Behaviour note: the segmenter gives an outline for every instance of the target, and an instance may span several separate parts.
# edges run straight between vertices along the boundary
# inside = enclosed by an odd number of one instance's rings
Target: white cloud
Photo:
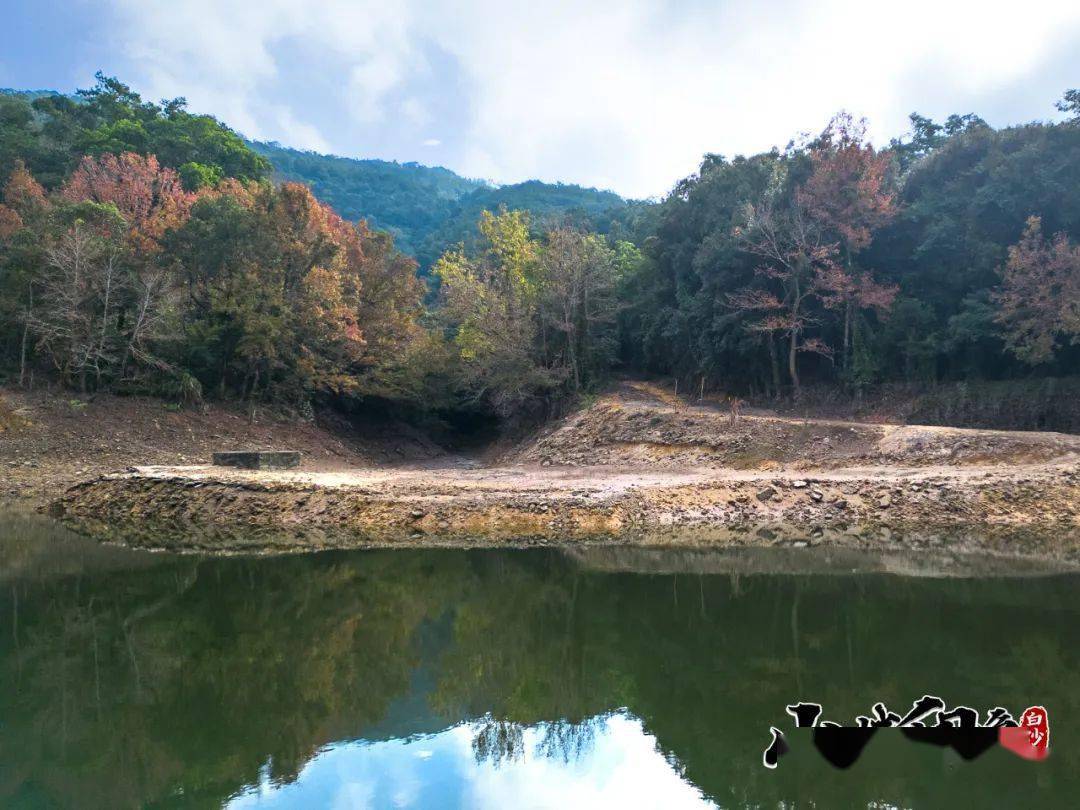
[[[422,145],[426,147],[436,147],[441,145],[442,141],[438,139],[434,138],[429,138],[422,141]]]
[[[418,128],[426,126],[431,120],[431,116],[429,112],[422,101],[417,98],[411,97],[405,99],[398,104],[398,109],[411,125]]]
[[[703,152],[751,152],[782,144],[799,131],[819,129],[840,107],[868,117],[879,141],[905,130],[908,112],[967,112],[977,101],[1038,71],[1048,57],[1072,45],[1074,55],[1062,66],[1061,91],[1080,73],[1080,4],[1072,0],[1028,0],[1021,14],[1005,3],[911,0],[903,7],[852,0],[738,0],[726,3],[626,0],[620,4],[559,0],[527,6],[489,0],[380,3],[327,0],[315,5],[286,0],[113,0],[119,17],[118,38],[136,73],[130,80],[151,95],[187,95],[195,108],[211,111],[251,135],[284,140],[295,137],[354,153],[377,134],[381,143],[425,143],[416,130],[437,123],[446,143],[445,160],[461,173],[507,182],[537,177],[605,186],[633,195],[659,194],[696,167]],[[449,77],[427,63],[429,46],[451,56],[470,88],[464,120],[442,122],[416,94],[439,98]],[[1014,115],[1020,119],[1050,115],[1053,97],[1019,99]],[[281,113],[278,91],[311,75],[314,88]],[[298,43],[319,65],[282,59],[279,48]]]
[[[333,152],[332,148],[317,127],[297,119],[294,113],[290,108],[280,105],[268,106],[267,110],[272,116],[270,126],[275,133],[282,133],[274,138],[294,148],[324,153]]]
[[[401,65],[393,54],[379,53],[352,68],[350,75],[350,104],[347,111],[363,123],[372,123],[382,121],[386,111],[383,104],[386,95],[402,81]]]

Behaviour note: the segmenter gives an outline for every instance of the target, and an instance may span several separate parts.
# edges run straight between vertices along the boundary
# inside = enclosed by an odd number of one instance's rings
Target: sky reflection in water
[[[475,740],[484,733],[484,723],[464,723],[433,735],[424,735],[406,740],[342,742],[327,747],[310,760],[293,783],[275,784],[264,773],[263,780],[229,802],[229,808],[291,808],[305,805],[329,808],[425,808],[590,807],[687,808],[715,807],[659,752],[656,739],[645,731],[640,720],[623,712],[594,719],[587,744],[567,757],[544,750],[545,726],[524,728],[519,753],[505,757],[477,755]]]

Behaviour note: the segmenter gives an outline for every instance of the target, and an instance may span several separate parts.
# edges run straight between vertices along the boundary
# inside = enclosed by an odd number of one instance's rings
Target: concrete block
[[[263,450],[253,451],[229,451],[213,453],[213,464],[217,466],[225,466],[256,470],[272,470],[291,469],[296,467],[300,464],[301,453],[297,451]]]

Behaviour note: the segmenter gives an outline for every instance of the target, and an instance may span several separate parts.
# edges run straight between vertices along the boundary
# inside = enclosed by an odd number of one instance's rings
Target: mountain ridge
[[[347,219],[366,219],[371,226],[391,232],[399,249],[416,257],[423,268],[429,266],[447,246],[470,239],[481,211],[518,208],[528,210],[536,220],[567,216],[584,221],[627,206],[632,202],[612,191],[533,179],[519,183],[500,185],[474,178],[465,178],[447,167],[369,158],[354,158],[295,149],[276,142],[247,140],[247,145],[272,163],[275,179],[305,183],[321,199]]]

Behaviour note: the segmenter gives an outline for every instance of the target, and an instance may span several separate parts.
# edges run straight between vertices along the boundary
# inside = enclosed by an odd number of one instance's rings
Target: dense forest
[[[913,135],[878,153],[866,143],[860,123],[841,115],[817,139],[747,158],[706,157],[697,174],[682,181],[661,205],[656,232],[647,240],[649,262],[627,303],[624,351],[631,365],[693,377],[740,381],[770,392],[798,391],[802,379],[826,380],[854,389],[889,380],[928,383],[945,380],[1060,375],[1079,370],[1080,303],[1080,109],[1073,91],[1059,106],[1073,117],[1066,124],[1037,124],[994,130],[974,115],[952,117],[943,126],[913,114]]]
[[[414,261],[397,251],[388,235],[342,219],[300,183],[271,184],[269,163],[213,118],[188,114],[182,99],[150,104],[116,80],[100,77],[98,85],[77,98],[0,96],[0,175],[5,176],[0,214],[0,318],[6,365],[23,385],[36,370],[81,390],[145,391],[191,402],[208,396],[271,400],[306,411],[317,393],[419,399],[411,359],[431,338],[418,322],[424,286],[417,278]]]
[[[710,155],[660,203],[628,203],[612,193],[536,182],[498,188],[462,179],[444,169],[324,157],[246,141],[212,117],[188,113],[183,98],[151,104],[116,79],[99,76],[96,86],[73,97],[47,93],[0,95],[0,364],[7,381],[25,385],[44,376],[82,391],[148,392],[191,403],[206,397],[271,402],[307,414],[315,401],[380,401],[418,409],[476,411],[506,417],[533,413],[597,387],[613,370],[671,375],[695,387],[761,397],[800,398],[811,385],[854,397],[879,384],[1061,377],[1080,370],[1080,93],[1069,90],[1057,105],[1066,120],[995,129],[971,113],[940,123],[912,114],[912,132],[879,150],[868,142],[863,121],[839,113],[823,132],[749,158]]]

